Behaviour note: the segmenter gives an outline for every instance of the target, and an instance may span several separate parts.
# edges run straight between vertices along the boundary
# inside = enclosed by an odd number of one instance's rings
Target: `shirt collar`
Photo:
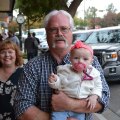
[[[70,59],[69,61],[70,53],[67,53],[64,57],[61,63],[58,64],[55,58],[51,55],[50,50],[49,53],[54,62],[56,62],[56,64],[61,65],[70,64]]]

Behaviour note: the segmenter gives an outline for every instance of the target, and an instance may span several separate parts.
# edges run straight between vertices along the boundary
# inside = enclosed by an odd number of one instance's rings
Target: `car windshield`
[[[77,41],[78,40],[80,40],[84,42],[89,36],[92,32],[79,32],[77,33],[73,33],[73,43]]]
[[[36,32],[36,35],[44,35],[44,32],[42,31],[40,32]]]
[[[120,29],[115,29],[117,30],[107,30],[99,31],[95,31],[84,41],[87,43],[120,43]]]

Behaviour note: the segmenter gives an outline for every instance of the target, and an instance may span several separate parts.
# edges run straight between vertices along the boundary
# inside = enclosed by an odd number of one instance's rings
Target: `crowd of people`
[[[36,36],[33,33],[33,38],[29,32],[27,38],[25,41],[25,52],[27,53],[27,57],[29,61],[23,66],[23,60],[20,48],[15,40],[8,39],[3,41],[0,45],[0,108],[0,120],[63,120],[93,120],[92,113],[101,113],[107,109],[109,103],[110,93],[108,85],[104,77],[103,71],[98,61],[96,55],[95,57],[91,47],[81,42],[79,42],[72,46],[72,41],[73,37],[72,32],[74,25],[73,19],[69,13],[63,10],[53,10],[45,16],[44,21],[44,25],[46,32],[47,42],[49,46],[49,51],[42,53],[38,56],[35,57],[37,54],[35,50],[30,50],[28,45],[30,45],[34,48],[36,48],[38,43],[34,41]],[[57,87],[54,85],[58,84],[58,80],[61,85]],[[76,88],[82,89],[80,91]],[[74,82],[71,84],[72,80]]]
[[[9,30],[6,34],[4,31],[1,35],[0,33],[0,42],[1,42],[5,40],[10,40],[17,44],[17,46],[21,47],[20,46],[20,41],[16,35],[15,35],[13,31]]]

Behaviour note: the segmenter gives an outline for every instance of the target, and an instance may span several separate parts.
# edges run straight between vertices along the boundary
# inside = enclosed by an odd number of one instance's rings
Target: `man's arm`
[[[52,99],[52,104],[53,108],[55,111],[70,110],[76,112],[82,112],[86,113],[97,112],[102,112],[107,108],[109,103],[110,93],[108,85],[104,77],[103,71],[96,57],[94,56],[93,66],[99,71],[100,71],[100,73],[102,84],[102,98],[99,98],[99,99],[96,104],[95,108],[91,110],[89,109],[88,109],[87,105],[87,101],[84,99],[80,100],[71,98],[66,96],[65,94],[61,92],[58,94],[53,94]]]
[[[71,98],[66,95],[62,92],[59,92],[59,94],[53,94],[52,99],[52,104],[53,108],[55,111],[59,111],[68,110],[76,112],[82,112],[87,113],[96,112],[102,110],[103,108],[102,103],[101,105],[98,101],[96,104],[95,108],[91,110],[89,110],[91,109],[87,107],[87,101],[85,99],[81,99],[81,100]]]
[[[37,107],[33,105],[37,105],[36,100],[37,102],[38,98],[36,98],[36,94],[39,94],[36,92],[37,88],[37,82],[33,82],[38,78],[34,78],[36,77],[32,75],[34,74],[30,74],[31,70],[32,68],[33,70],[32,65],[30,68],[29,63],[27,63],[23,68],[23,72],[19,79],[17,88],[16,93],[14,100],[14,107],[16,118],[19,120],[49,120],[49,115],[48,113],[43,111],[42,108],[40,109],[41,106]],[[39,101],[41,102],[40,99]]]
[[[34,106],[32,106],[28,108],[23,114],[18,117],[18,120],[50,120],[50,118],[48,117],[50,117],[48,113],[42,111],[36,107]]]

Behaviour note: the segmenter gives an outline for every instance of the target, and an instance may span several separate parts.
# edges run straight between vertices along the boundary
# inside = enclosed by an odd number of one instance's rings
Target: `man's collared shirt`
[[[18,89],[15,98],[15,105],[14,105],[16,116],[18,116],[24,112],[27,108],[34,105],[38,107],[40,109],[47,112],[51,112],[51,101],[52,89],[49,87],[48,82],[48,78],[51,73],[56,73],[57,70],[56,69],[58,65],[70,64],[69,58],[69,54],[66,55],[60,64],[57,63],[57,62],[52,56],[49,51],[43,54],[40,54],[40,56],[36,57],[31,60],[24,66],[23,70],[23,74],[20,79],[18,85]],[[94,57],[93,66],[99,70],[101,74],[101,78],[103,87],[102,92],[102,98],[98,100],[103,106],[103,110],[98,112],[102,112],[105,109],[107,108],[109,101],[110,94],[109,92],[109,88],[105,80],[102,69],[96,57]],[[92,120],[92,114],[86,114],[86,120]]]

